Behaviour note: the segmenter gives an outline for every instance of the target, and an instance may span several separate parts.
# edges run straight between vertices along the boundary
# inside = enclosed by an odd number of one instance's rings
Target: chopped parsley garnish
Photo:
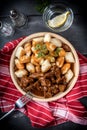
[[[40,50],[42,46],[40,45],[42,44],[36,44],[35,49],[36,50]]]
[[[44,53],[40,51],[41,52],[39,52],[37,57],[40,58],[40,57],[44,57],[46,55]]]
[[[54,52],[55,57],[57,57],[58,56],[61,49],[62,48],[57,47],[55,51]]]

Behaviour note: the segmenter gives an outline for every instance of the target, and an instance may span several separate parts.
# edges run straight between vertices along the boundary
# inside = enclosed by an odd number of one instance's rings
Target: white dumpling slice
[[[74,57],[73,56],[72,52],[66,52],[65,58],[66,62],[74,63],[75,61]]]
[[[26,68],[29,72],[34,73],[35,72],[35,68],[33,64],[31,63],[27,63],[26,66]]]
[[[38,38],[34,38],[33,41],[36,42],[43,42],[44,38],[45,37],[36,37]]]
[[[46,72],[51,68],[51,64],[50,64],[49,60],[45,60],[41,66],[41,70],[42,72]]]
[[[44,42],[51,42],[51,37],[49,33],[48,33],[46,34],[45,34],[44,38]]]
[[[27,42],[24,46],[24,50],[25,50],[27,56],[30,56],[31,54],[31,42]]]
[[[39,63],[41,66],[43,64],[44,60],[43,58],[42,58]]]
[[[24,69],[24,64],[20,63],[19,59],[16,58],[15,60],[15,64],[18,69]]]
[[[61,47],[62,46],[62,42],[58,39],[54,38],[51,38],[51,43],[57,46],[57,47]]]
[[[18,46],[18,48],[15,55],[18,59],[25,54],[25,52],[24,48],[20,46],[19,48]]]
[[[19,78],[20,78],[28,74],[27,70],[23,69],[15,71],[15,75]]]
[[[68,83],[72,78],[74,74],[73,73],[71,69],[70,68],[66,74],[65,73],[66,82]]]

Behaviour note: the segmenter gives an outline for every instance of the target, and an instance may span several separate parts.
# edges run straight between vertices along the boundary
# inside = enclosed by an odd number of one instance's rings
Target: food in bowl
[[[19,44],[15,50],[11,59],[10,69],[11,75],[12,78],[14,83],[16,82],[15,86],[16,85],[19,90],[19,87],[22,91],[23,92],[30,92],[39,99],[39,98],[43,99],[44,98],[47,102],[49,98],[50,99],[52,100],[57,99],[57,96],[61,97],[61,94],[65,95],[67,92],[71,90],[71,89],[74,85],[77,79],[79,71],[79,63],[78,60],[77,55],[74,49],[70,43],[67,44],[66,40],[60,38],[62,37],[60,35],[59,38],[57,34],[49,33],[45,32],[47,33],[37,33],[37,34],[25,39],[20,43]],[[14,63],[13,68],[12,70],[11,65],[11,64]],[[78,67],[76,71],[76,69],[75,67]]]

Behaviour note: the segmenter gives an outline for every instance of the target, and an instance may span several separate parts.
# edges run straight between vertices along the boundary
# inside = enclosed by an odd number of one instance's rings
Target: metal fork
[[[31,93],[29,91],[28,93],[19,98],[15,103],[14,108],[13,108],[3,116],[0,118],[0,120],[4,119],[6,117],[11,113],[18,108],[21,108],[25,106],[27,102],[28,103],[31,99],[32,100],[33,97]]]

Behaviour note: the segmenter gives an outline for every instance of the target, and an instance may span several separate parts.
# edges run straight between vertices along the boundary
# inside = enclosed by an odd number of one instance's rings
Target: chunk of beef
[[[17,81],[19,85],[19,86],[23,88],[23,87],[27,87],[27,86],[29,83],[28,77],[21,77],[23,78],[19,78]]]
[[[60,92],[64,92],[66,88],[66,85],[60,84],[59,86],[59,90]]]
[[[29,77],[34,78],[38,78],[43,76],[43,73],[33,73],[32,75],[31,73]]]
[[[54,72],[51,71],[44,74],[45,79],[46,78],[50,78],[54,76]]]
[[[44,79],[46,78],[43,77],[39,78],[39,80],[41,84],[41,86],[46,86],[50,87],[51,85],[51,81],[48,79]]]
[[[63,43],[62,46],[65,51],[71,51],[70,47],[67,45]]]

